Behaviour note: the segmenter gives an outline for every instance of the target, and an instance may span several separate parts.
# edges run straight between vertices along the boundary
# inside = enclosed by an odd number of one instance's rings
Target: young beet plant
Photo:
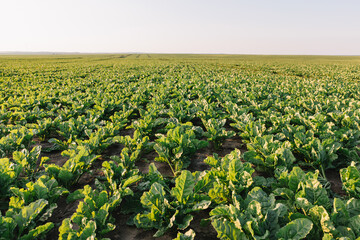
[[[0,214],[0,239],[10,239],[8,240],[17,239],[29,240],[32,239],[43,239],[44,235],[54,227],[54,225],[52,222],[48,222],[44,223],[51,214],[52,208],[48,209],[49,202],[43,199],[39,199],[27,205],[24,204],[24,201],[14,199],[10,201],[8,211],[5,213],[5,217]]]
[[[26,177],[26,179],[34,180],[37,176],[39,172],[37,171],[39,170],[37,166],[39,158],[40,160],[40,165],[40,166],[49,159],[46,157],[41,157],[41,160],[40,158],[41,148],[41,146],[35,146],[30,152],[26,149],[20,150],[22,151],[17,151],[13,152],[13,160],[17,165],[21,166]]]
[[[179,171],[189,166],[190,162],[189,157],[193,154],[199,149],[206,147],[209,143],[206,141],[197,139],[195,131],[198,130],[191,125],[186,125],[184,124],[169,130],[166,136],[161,134],[157,135],[161,137],[156,140],[156,144],[154,146],[155,151],[160,155],[154,160],[168,163],[174,175]]]
[[[231,199],[231,194],[233,193],[240,194],[244,193],[245,194],[253,183],[252,174],[256,171],[252,168],[250,163],[243,163],[240,156],[241,154],[240,150],[236,149],[229,154],[221,158],[216,154],[205,159],[204,162],[208,164],[212,168],[206,175],[211,179],[213,179],[208,190],[208,194],[213,202],[219,204],[229,202]]]
[[[288,214],[288,209],[283,203],[277,203],[274,194],[267,195],[260,187],[256,187],[251,190],[243,201],[237,201],[235,196],[232,204],[218,206],[210,212],[210,218],[213,226],[218,234],[218,238],[235,240],[244,239],[282,239],[302,239],[306,237],[312,229],[313,225],[312,221],[306,218],[298,218],[286,224],[285,220]]]
[[[225,123],[226,123],[226,119],[218,120],[220,119],[210,118],[212,119],[204,120],[206,119],[201,119],[203,124],[205,127],[207,131],[205,135],[209,141],[213,143],[215,150],[219,150],[224,140],[232,137],[236,135],[234,131],[226,131],[224,127]]]
[[[55,164],[44,164],[45,171],[49,174],[50,177],[54,177],[61,185],[67,188],[71,186],[77,182],[84,173],[88,171],[91,166],[92,162],[94,162],[99,156],[90,153],[86,147],[82,146],[79,146],[75,149],[67,150],[62,152],[62,155],[69,158],[64,164],[64,165],[60,167]]]
[[[138,170],[133,169],[135,160],[134,157],[128,155],[128,149],[124,149],[120,157],[113,159],[117,162],[111,161],[104,161],[102,169],[107,181],[104,183],[97,182],[98,189],[93,189],[88,185],[74,192],[68,196],[67,201],[71,202],[75,200],[83,198],[83,201],[80,202],[76,211],[71,217],[64,219],[59,229],[60,234],[59,239],[102,239],[94,237],[104,236],[103,235],[115,229],[114,219],[111,214],[120,204],[125,196],[133,195],[133,191],[129,187],[130,185],[138,182],[142,177],[138,175]]]
[[[78,239],[94,239],[98,235],[103,235],[115,229],[115,225],[113,223],[113,219],[109,213],[120,204],[122,199],[122,192],[115,192],[110,194],[106,191],[100,191],[92,189],[89,185],[86,185],[83,190],[78,190],[68,197],[74,199],[78,198],[77,196],[84,198],[79,204],[75,213],[69,218],[64,219],[59,229],[59,240]],[[75,194],[75,197],[71,196]]]
[[[340,170],[340,175],[343,185],[343,187],[349,195],[358,198],[360,197],[360,172],[358,167],[357,167],[355,162],[352,162],[351,165],[346,168]]]
[[[134,222],[138,228],[150,229],[154,228],[158,230],[155,234],[154,237],[162,236],[168,229],[175,228],[182,230],[186,229],[194,217],[190,214],[208,208],[211,202],[206,194],[202,191],[205,182],[199,174],[200,173],[192,173],[186,170],[183,170],[180,176],[176,178],[174,187],[169,191],[165,190],[163,185],[157,182],[153,183],[149,191],[144,193],[141,198],[141,203],[146,210],[143,212],[136,215],[134,219]],[[188,235],[193,235],[189,233]]]

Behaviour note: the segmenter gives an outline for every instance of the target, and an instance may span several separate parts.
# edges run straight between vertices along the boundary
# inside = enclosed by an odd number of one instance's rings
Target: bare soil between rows
[[[177,231],[171,230],[161,237],[155,238],[153,236],[157,230],[149,230],[139,229],[134,226],[127,225],[127,221],[132,215],[120,213],[120,208],[111,213],[115,220],[116,229],[105,236],[113,239],[136,240],[148,240],[155,239],[162,240],[176,238]],[[221,157],[231,153],[234,149],[238,149],[243,153],[247,151],[246,146],[238,136],[225,140],[220,150],[215,150],[211,145],[196,152],[193,156],[188,170],[192,171],[201,171],[208,170],[209,166],[204,161],[207,157],[216,154]],[[107,148],[103,153],[100,158],[95,161],[91,167],[91,171],[84,174],[76,185],[71,187],[70,192],[83,188],[85,185],[89,185],[95,188],[95,179],[103,174],[101,170],[102,162],[108,160],[114,155],[120,155],[123,145],[115,143]],[[47,235],[47,239],[57,239],[59,234],[58,229],[64,219],[70,217],[76,210],[80,200],[69,204],[66,201],[66,196],[58,198],[57,206],[49,220],[56,225]],[[208,240],[217,239],[217,234],[210,223],[206,226],[200,225],[201,219],[209,218],[208,211],[204,211],[194,214],[194,218],[189,228],[193,229],[196,234],[196,239],[203,240]],[[149,172],[149,165],[153,162],[163,176],[172,177],[172,173],[170,168],[166,163],[154,161],[157,156],[156,151],[152,151],[143,155],[140,160],[135,163],[140,172],[145,173]],[[342,188],[342,184],[338,170],[327,170],[326,175],[329,182],[331,190],[336,194],[343,196],[345,193]],[[53,163],[61,166],[66,162],[67,158],[61,155],[61,151],[54,151],[50,152],[43,152],[40,156],[45,156],[50,158],[48,163]],[[43,147],[51,147],[48,142],[36,142]],[[255,172],[253,176],[262,175],[262,173]]]
[[[171,230],[161,237],[155,238],[153,236],[157,230],[149,230],[139,229],[126,223],[131,215],[121,214],[119,209],[111,213],[115,220],[116,229],[105,236],[114,239],[137,240],[148,240],[155,239],[162,240],[176,238],[177,231]],[[247,149],[238,136],[224,141],[222,148],[215,151],[211,145],[198,151],[192,158],[191,164],[188,169],[191,171],[201,171],[209,169],[208,165],[204,163],[204,159],[211,156],[215,153],[222,157],[230,153],[236,148],[243,152]],[[69,189],[71,192],[82,188],[86,185],[95,186],[95,179],[99,176],[104,176],[101,170],[102,162],[109,160],[112,155],[119,155],[124,147],[120,144],[115,143],[108,147],[103,153],[100,158],[95,161],[91,167],[91,171],[83,174],[78,183]],[[64,219],[70,217],[76,210],[80,200],[69,204],[66,201],[66,196],[61,196],[57,203],[58,207],[54,211],[49,220],[56,225],[47,235],[47,239],[54,239],[58,238],[58,229]],[[217,239],[217,234],[210,223],[206,226],[200,225],[201,219],[209,218],[208,211],[203,211],[195,214],[190,226],[196,233],[196,239],[205,240]],[[170,167],[165,163],[153,160],[159,155],[154,151],[144,154],[140,160],[135,163],[140,172],[145,173],[149,172],[149,165],[153,162],[162,175],[168,177],[173,177]],[[42,152],[41,157],[49,157],[48,163],[52,163],[61,166],[67,161],[67,158],[61,155],[61,151],[53,151],[51,152]],[[37,144],[45,148],[50,148],[51,144],[44,141],[37,141]]]

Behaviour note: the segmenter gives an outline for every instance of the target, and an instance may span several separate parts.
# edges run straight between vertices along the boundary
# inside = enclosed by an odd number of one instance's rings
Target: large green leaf
[[[161,184],[157,183],[154,183],[151,187],[149,191],[144,193],[141,198],[141,202],[145,207],[150,208],[148,209],[154,208],[161,212],[162,211],[162,207],[160,207],[164,204],[165,194],[164,188]]]
[[[350,199],[346,202],[346,206],[347,210],[349,213],[350,217],[358,215],[360,215],[360,199],[350,198],[352,199]]]
[[[43,199],[40,199],[36,201],[31,203],[27,206],[23,207],[19,213],[15,215],[14,214],[14,219],[17,224],[19,228],[19,232],[22,233],[23,230],[29,225],[31,221],[35,220],[35,219],[42,211],[48,204],[48,201],[47,201]]]
[[[93,220],[87,222],[83,230],[78,234],[79,238],[79,240],[82,240],[95,239],[96,233],[96,229],[97,227],[95,221],[91,221]]]
[[[75,231],[72,228],[71,218],[67,218],[63,220],[61,225],[59,228],[59,240],[73,240],[78,239],[78,238]]]
[[[28,234],[25,235],[20,238],[22,240],[28,240],[37,239],[44,235],[51,230],[54,226],[54,224],[50,222],[43,225],[38,226],[34,229],[30,230]]]
[[[279,239],[286,240],[298,240],[303,239],[308,235],[311,230],[313,226],[313,224],[311,220],[304,218],[300,218],[290,222],[285,226],[280,229],[279,230],[276,235]]]
[[[360,215],[356,215],[358,216],[355,216],[349,219],[349,227],[355,232],[356,236],[360,236]]]
[[[328,213],[324,207],[322,206],[314,206],[314,207],[310,209],[309,213],[312,218],[314,222],[318,222],[320,225],[324,233],[331,233],[335,231],[335,228],[333,223],[330,218]]]
[[[295,192],[297,191],[299,187],[299,183],[301,182],[305,182],[306,178],[306,176],[302,169],[301,169],[298,167],[294,167],[293,169],[288,176],[288,185],[291,190]]]
[[[195,180],[193,176],[190,171],[186,170],[182,171],[180,176],[176,178],[175,183],[175,187],[171,189],[171,194],[177,199],[179,203],[184,204],[186,203],[189,197],[193,192],[195,184]]]
[[[212,224],[218,234],[217,237],[222,240],[246,240],[248,239],[245,234],[242,230],[237,228],[234,223],[231,222],[226,219],[225,219],[219,218],[221,219],[216,219],[212,220]]]

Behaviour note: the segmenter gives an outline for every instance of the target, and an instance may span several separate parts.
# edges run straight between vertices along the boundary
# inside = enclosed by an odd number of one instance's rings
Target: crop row
[[[200,236],[192,224],[194,217],[202,213],[202,224],[214,229],[219,239],[356,239],[360,237],[360,173],[359,169],[360,119],[360,89],[356,73],[360,70],[356,64],[320,64],[296,65],[228,59],[170,59],[164,63],[162,59],[140,60],[108,59],[104,62],[89,57],[81,60],[69,58],[63,63],[55,63],[48,59],[37,59],[18,65],[9,60],[1,65],[0,122],[0,203],[1,210],[0,239],[40,239],[56,235],[60,239],[95,239],[111,238],[114,231],[122,231],[116,224],[116,215],[128,216],[128,225],[147,230],[155,229],[154,237],[166,236],[178,239],[194,239]],[[66,199],[67,205],[76,204],[76,209],[68,216],[62,217],[60,222],[53,221],[60,199]],[[212,153],[203,159],[205,169],[191,169],[196,155],[205,149]],[[223,144],[230,139],[242,139],[230,153],[220,157]],[[154,156],[143,171],[138,165],[150,156]],[[120,145],[121,153],[111,156],[110,148]],[[170,171],[164,172],[154,164],[164,163]],[[65,162],[60,164],[54,156],[60,152]],[[82,184],[81,179],[92,175],[93,181]],[[338,177],[342,189],[335,189],[333,185]],[[330,178],[333,172],[338,176],[335,180]]]

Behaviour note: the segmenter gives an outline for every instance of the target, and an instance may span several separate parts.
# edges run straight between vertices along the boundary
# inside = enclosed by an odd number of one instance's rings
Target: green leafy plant
[[[141,198],[141,203],[146,210],[142,213],[137,214],[133,220],[138,228],[152,229],[154,228],[158,230],[153,237],[158,237],[164,234],[169,229],[175,227],[181,230],[186,229],[194,217],[190,214],[193,212],[202,210],[208,208],[211,202],[201,190],[203,183],[200,176],[195,176],[188,171],[183,170],[180,176],[176,178],[174,187],[168,193],[164,188],[164,186],[156,182],[152,185],[149,191],[144,193]]]
[[[340,239],[344,238],[353,239],[357,239],[360,237],[360,233],[359,229],[360,225],[359,218],[360,220],[360,200],[352,198],[348,200],[342,200],[338,198],[335,198],[333,204],[333,210],[330,217],[332,224],[330,224],[330,220],[327,218],[326,214],[323,214],[324,217],[319,219],[324,223],[321,224],[325,230],[324,239]],[[331,226],[333,224],[334,228]]]
[[[109,137],[109,135],[113,135],[106,132],[106,129],[102,128],[101,128],[94,132],[90,132],[88,138],[90,139],[83,140],[77,139],[76,141],[78,145],[82,145],[86,147],[90,151],[97,154],[102,152],[114,142],[113,137]]]
[[[56,180],[46,175],[42,175],[36,182],[29,182],[26,184],[26,188],[11,187],[11,191],[15,196],[23,201],[25,205],[29,204],[39,199],[43,199],[48,200],[49,204],[56,203],[57,199],[61,196],[70,193],[64,188],[59,186]]]
[[[33,137],[36,133],[36,130],[32,129],[27,129],[26,127],[22,127],[20,128],[11,130],[9,134],[5,136],[0,139],[0,157],[4,157],[9,155],[10,154],[14,151],[26,148],[29,146]]]
[[[52,134],[56,132],[56,128],[59,126],[60,120],[59,118],[51,119],[53,118],[45,118],[43,119],[35,121],[38,123],[34,124],[27,124],[26,126],[37,130],[37,135],[41,141],[43,141],[48,137],[52,135]]]
[[[130,149],[132,151],[137,151],[145,152],[153,149],[154,142],[150,142],[150,140],[148,136],[143,136],[140,131],[136,130],[135,130],[132,138],[130,135],[122,136],[118,136],[114,137],[114,142],[118,142],[122,144],[126,147]]]
[[[64,219],[59,229],[59,239],[87,239],[90,237],[94,238],[98,234],[101,236],[115,229],[116,226],[113,223],[113,219],[110,214],[110,212],[120,205],[124,193],[119,191],[114,192],[110,194],[105,191],[100,192],[91,188],[90,186],[86,185],[83,190],[78,190],[72,194],[78,198],[83,197],[84,199],[79,204],[75,213],[69,218]],[[70,199],[74,199],[76,197],[69,195]]]
[[[343,184],[343,187],[349,195],[358,198],[360,198],[360,172],[355,162],[352,162],[351,165],[346,168],[340,170],[340,174],[341,180]]]
[[[96,160],[99,156],[93,155],[95,154],[90,154],[89,150],[83,146],[79,146],[75,149],[72,149],[61,152],[63,156],[69,157],[69,159],[65,162],[63,166],[59,166],[54,164],[44,164],[45,170],[50,176],[55,178],[62,186],[68,187],[76,183],[83,174],[88,171],[90,167],[92,162]]]
[[[188,232],[182,233],[178,232],[177,237],[172,240],[194,240],[196,235],[194,231],[191,229],[187,231]]]
[[[27,240],[34,239],[42,237],[55,226],[50,222],[42,224],[41,222],[45,221],[47,217],[44,218],[45,215],[49,216],[49,212],[44,212],[44,210],[48,204],[48,200],[40,199],[33,202],[28,205],[24,205],[23,201],[16,201],[10,202],[10,209],[7,211],[5,216],[1,216],[0,223],[0,239],[22,239]],[[38,221],[40,224],[39,226]]]
[[[193,119],[198,109],[192,101],[181,99],[180,101],[174,100],[171,101],[168,112],[167,113],[171,118],[175,118],[179,120],[179,122],[184,123]]]
[[[17,164],[21,166],[24,171],[25,176],[30,180],[34,180],[39,170],[38,166],[40,166],[50,158],[46,157],[42,157],[40,160],[41,149],[41,146],[35,146],[30,152],[26,149],[20,150],[22,151],[17,151],[13,152],[13,161]]]
[[[284,168],[291,168],[293,164],[296,160],[291,150],[291,145],[288,141],[283,142],[277,141],[279,140],[274,140],[274,137],[270,135],[268,135],[261,137],[255,137],[251,142],[247,144],[248,151],[243,154],[244,160],[253,164],[260,170],[265,171],[273,171],[277,168],[281,167]]]
[[[156,132],[155,133],[156,129],[166,124],[166,119],[164,118],[158,118],[156,116],[146,115],[144,117],[140,119],[133,122],[131,126],[131,127],[135,129],[135,131],[138,131],[141,136],[145,136],[154,137]]]
[[[0,193],[2,197],[0,198],[7,196],[10,188],[13,184],[15,184],[19,176],[23,169],[21,165],[17,165],[12,162],[7,158],[1,158],[0,161]]]
[[[324,169],[334,168],[340,164],[335,161],[338,159],[338,155],[335,153],[341,148],[341,144],[332,138],[328,138],[323,140],[319,140],[318,138],[310,137],[306,136],[304,133],[300,132],[295,134],[295,141],[296,151],[300,152],[304,157],[305,163],[303,164],[308,166],[319,167],[321,170],[321,174],[325,177]]]
[[[220,149],[220,148],[222,144],[225,139],[230,138],[236,135],[234,131],[228,131],[224,128],[225,122],[226,124],[226,119],[218,120],[220,119],[211,118],[207,120],[201,119],[203,124],[205,127],[207,131],[205,135],[207,138],[207,140],[213,143],[216,150]]]
[[[142,178],[139,174],[139,170],[135,168],[136,153],[130,155],[128,149],[124,148],[121,153],[121,157],[113,157],[113,161],[107,161],[103,162],[102,167],[103,172],[106,177],[109,188],[114,192],[121,190],[128,193],[127,195],[132,195],[132,190],[128,188],[128,186],[138,181]]]
[[[204,162],[211,166],[211,170],[207,173],[211,180],[210,186],[208,190],[208,193],[214,203],[226,203],[230,201],[232,194],[240,194],[244,191],[245,193],[250,188],[253,183],[252,174],[256,171],[252,168],[250,163],[243,163],[241,160],[241,154],[240,150],[236,149],[221,159],[215,153],[213,157],[209,157],[204,160]]]
[[[231,123],[230,125],[235,128],[239,130],[240,132],[239,136],[246,142],[248,142],[253,138],[257,137],[261,137],[265,135],[267,130],[265,124],[261,121],[254,121],[254,118],[252,114],[246,114],[244,113],[239,117],[235,119],[235,123]]]
[[[273,194],[267,195],[260,187],[255,187],[248,193],[247,197],[243,200],[235,195],[233,197],[233,204],[218,206],[210,212],[210,218],[213,226],[217,232],[220,239],[230,239],[234,240],[241,239],[301,239],[305,238],[312,228],[313,223],[305,218],[286,224],[286,218],[288,210],[284,204],[276,202],[275,196]]]
[[[279,240],[294,239],[294,240],[303,239],[308,235],[313,226],[313,225],[312,221],[306,218],[300,218],[294,220],[290,222],[285,226],[280,229],[279,230],[276,234],[276,236]]]
[[[189,166],[190,162],[189,157],[197,151],[197,150],[207,146],[209,142],[197,139],[195,132],[191,124],[189,125],[181,125],[169,130],[166,135],[159,134],[154,147],[159,156],[155,158],[156,161],[165,162],[169,165],[174,175],[179,171]]]
[[[277,188],[273,191],[275,195],[281,197],[286,200],[286,205],[290,208],[294,207],[295,202],[300,204],[305,202],[314,205],[324,206],[327,210],[331,206],[327,191],[319,181],[319,171],[305,173],[303,170],[298,167],[294,167],[291,172],[284,171],[279,174],[278,179]],[[296,211],[295,209],[292,210]]]

